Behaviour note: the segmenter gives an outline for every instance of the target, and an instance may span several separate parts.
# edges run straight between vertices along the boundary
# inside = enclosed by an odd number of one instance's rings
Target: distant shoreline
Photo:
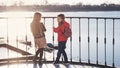
[[[96,6],[86,5],[88,6],[84,5],[86,6],[74,5],[73,6],[67,5],[43,5],[41,6],[6,6],[8,7],[4,6],[0,6],[0,12],[9,11],[34,11],[49,12],[72,12],[87,11],[120,11],[120,6],[118,5],[106,6],[102,5],[104,6]]]

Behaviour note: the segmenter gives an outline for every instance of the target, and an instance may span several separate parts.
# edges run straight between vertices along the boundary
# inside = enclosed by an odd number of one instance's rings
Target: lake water
[[[26,50],[26,49],[26,46],[22,44],[18,43],[18,46],[16,42],[16,38],[19,40],[25,41],[26,39],[26,34],[27,36],[27,40],[32,42],[32,47],[30,48],[29,46],[27,49],[28,49],[27,51],[34,54],[35,49],[34,48],[33,38],[29,27],[32,20],[33,19],[25,19],[25,17],[32,17],[34,13],[35,12],[14,12],[10,11],[12,12],[2,12],[0,13],[0,17],[8,17],[8,19],[0,19],[0,37],[2,37],[5,39],[1,39],[0,42],[2,43],[6,42],[7,38],[7,34],[9,39],[9,44],[10,44],[21,49]],[[55,17],[59,14],[61,13],[65,14],[66,17],[115,17],[120,18],[120,12],[118,11],[112,11],[108,12],[41,12],[43,17]],[[82,62],[87,62],[88,58],[88,43],[87,39],[88,35],[88,28],[87,19],[81,19],[81,47],[82,51],[81,54]],[[72,29],[73,33],[72,40],[72,45],[73,51],[72,49],[73,54],[72,55],[73,61],[75,61],[79,62],[79,19],[72,19]],[[96,63],[96,21],[95,19],[91,19],[90,22],[90,55],[91,63]],[[99,62],[99,64],[104,64],[104,20],[100,19],[98,22],[99,27],[98,30],[99,41],[98,46],[98,52],[99,58],[98,56]],[[113,25],[112,20],[108,19],[107,22],[107,34],[106,32],[107,38],[107,63],[108,65],[112,65],[112,46],[113,48],[112,41],[113,36],[112,32],[113,28],[112,30]],[[120,41],[119,43],[120,39],[120,20],[115,20],[115,66],[120,66],[120,45],[119,47]],[[46,19],[45,21],[45,25],[47,29],[46,36],[47,42],[52,43],[52,37],[53,33],[52,29],[53,25],[53,19]],[[3,48],[1,48],[0,51],[0,58],[8,58],[8,56],[7,49]],[[9,50],[9,57],[10,57],[23,56],[21,55]],[[69,58],[70,60],[70,42],[68,39],[67,46],[66,50]],[[45,53],[50,55],[45,57],[48,57],[45,59],[50,60],[51,60],[53,56],[53,54]],[[55,34],[55,44],[57,44],[57,34]],[[55,18],[55,25],[53,26],[57,26],[57,22]],[[67,22],[70,22],[70,19],[66,19]],[[56,53],[58,51],[55,51],[55,55]],[[43,22],[44,22],[43,18],[42,21]]]

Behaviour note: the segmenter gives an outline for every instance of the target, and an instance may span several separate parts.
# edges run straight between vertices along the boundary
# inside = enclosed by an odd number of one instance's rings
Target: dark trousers
[[[65,62],[69,62],[68,61],[67,55],[65,51],[66,45],[66,41],[62,41],[64,42],[59,42],[58,45],[58,50],[57,57],[55,63],[59,63],[59,60],[61,56],[61,53],[63,55]]]
[[[37,50],[35,55],[33,61],[35,64],[37,63],[38,55],[40,55],[39,60],[39,62],[40,64],[43,56],[43,48],[41,48]]]

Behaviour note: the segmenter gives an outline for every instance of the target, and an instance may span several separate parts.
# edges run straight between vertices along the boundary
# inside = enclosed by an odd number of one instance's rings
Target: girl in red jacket
[[[58,27],[57,28],[53,27],[54,33],[55,31],[58,35],[58,51],[56,60],[54,64],[58,64],[59,62],[59,61],[61,54],[64,56],[65,63],[69,62],[68,61],[67,55],[65,51],[67,39],[69,38],[65,37],[63,33],[64,33],[65,28],[70,28],[69,22],[68,24],[65,20],[65,18],[64,14],[59,14],[57,18],[58,23]]]

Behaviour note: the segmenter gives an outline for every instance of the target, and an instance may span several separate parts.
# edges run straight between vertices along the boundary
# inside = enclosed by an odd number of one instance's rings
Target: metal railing
[[[83,32],[82,28],[83,30],[82,26],[83,28],[82,24],[85,23],[87,26],[86,30],[88,31],[85,31],[87,35],[87,39],[86,39],[88,44],[87,45],[86,51],[88,51],[87,54],[87,62],[84,62],[91,65],[93,64],[97,65],[101,65],[103,64],[99,64],[99,60],[100,62],[99,58],[100,54],[99,56],[99,46],[102,46],[100,45],[99,44],[100,40],[99,40],[101,36],[99,36],[99,32],[100,23],[102,23],[98,21],[101,20],[102,20],[103,24],[103,26],[100,26],[105,28],[101,28],[104,29],[103,36],[104,34],[104,39],[102,39],[104,43],[104,53],[101,55],[104,55],[104,62],[103,66],[108,66],[115,67],[115,40],[116,42],[115,37],[115,24],[118,23],[114,21],[119,20],[120,22],[120,18],[104,17],[66,17],[66,20],[70,23],[71,27],[73,33],[77,32],[74,30],[73,29],[72,25],[76,23],[76,22],[73,22],[73,20],[76,20],[77,21],[78,25],[75,26],[79,29],[78,36],[77,35],[78,39],[74,40],[73,39],[74,35],[72,35],[72,38],[71,36],[69,42],[70,47],[69,52],[70,50],[69,61],[71,62],[75,62],[73,57],[74,52],[73,51],[74,47],[73,46],[73,42],[77,40],[79,42],[78,45],[75,46],[78,46],[79,50],[77,51],[79,54],[79,59],[78,57],[79,62],[76,63],[85,63],[83,62],[82,61],[82,46],[85,46],[81,44],[83,43],[81,42],[84,42],[82,38],[83,37],[82,32]],[[108,22],[111,22],[112,25],[111,26],[112,32],[111,30],[112,34],[111,32],[112,35],[109,35],[113,38],[109,40],[112,40],[112,58],[110,59],[112,59],[111,63],[112,61],[112,65],[107,65],[107,40],[108,40],[107,35],[107,26],[110,26],[106,23],[108,23],[107,20],[111,20]],[[93,37],[97,38],[95,40],[97,41],[94,41],[96,46],[95,48],[96,50],[96,62],[94,63],[92,63],[91,55],[92,55],[90,51],[91,41],[92,37],[90,36],[91,30],[90,32],[91,26],[90,26],[91,24],[91,20],[92,20],[96,21],[94,22],[95,26],[96,24],[95,29],[97,31],[93,32],[97,35]],[[55,26],[56,22],[55,24],[56,17],[43,17],[43,20],[45,25],[49,23],[46,23],[47,20],[50,19],[52,24],[52,26],[50,24],[50,27],[52,27]],[[8,28],[9,27],[8,22],[8,20],[9,18],[0,17],[0,19],[6,19],[7,21],[6,26],[7,24],[7,44],[9,44]],[[55,35],[53,31],[51,31],[52,33],[52,40],[51,38],[52,42],[51,43],[55,44]],[[27,43],[28,40],[27,29],[28,27],[26,26],[26,32],[25,39]],[[18,45],[19,45],[18,42],[18,37],[16,37],[17,47],[18,48],[19,48]],[[53,52],[53,61],[55,61],[55,52]],[[25,20],[32,19],[32,17],[25,17]],[[46,58],[45,52],[44,54],[44,58]],[[8,57],[9,55],[9,50],[7,51],[8,53]],[[86,20],[87,22],[84,21],[84,22],[81,20]],[[27,51],[27,45],[26,47],[26,53]],[[26,24],[24,24],[27,25],[27,21]]]

